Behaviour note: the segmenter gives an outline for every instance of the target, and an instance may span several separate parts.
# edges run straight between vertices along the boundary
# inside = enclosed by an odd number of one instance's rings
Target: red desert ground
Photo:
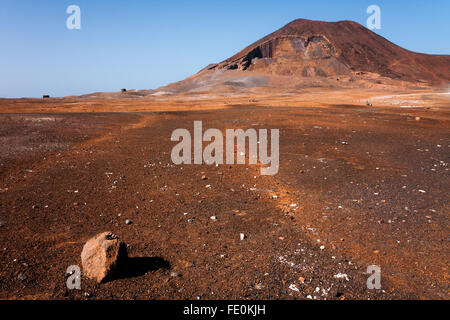
[[[297,20],[254,43],[227,60],[209,66],[189,78],[155,90],[135,90],[46,99],[0,99],[0,260],[0,299],[448,299],[449,226],[450,92],[450,56],[421,54],[405,50],[352,21],[328,22]],[[194,121],[202,121],[203,129],[279,129],[279,172],[275,175],[261,175],[261,164],[175,165],[171,160],[171,133],[178,128],[193,130]],[[68,266],[79,266],[82,272],[81,290],[68,290]],[[381,289],[367,289],[368,267],[377,265],[381,272]],[[107,244],[106,256],[98,244]]]

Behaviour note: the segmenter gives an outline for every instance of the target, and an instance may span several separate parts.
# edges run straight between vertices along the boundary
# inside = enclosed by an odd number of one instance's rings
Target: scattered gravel
[[[19,273],[18,278],[20,281],[25,281],[27,278],[28,277],[24,274],[23,273]]]

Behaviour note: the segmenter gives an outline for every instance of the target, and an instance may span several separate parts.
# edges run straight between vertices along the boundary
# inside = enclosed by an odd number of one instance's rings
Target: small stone
[[[171,272],[170,276],[174,278],[179,277],[181,277],[181,274],[177,272]]]
[[[203,180],[207,180],[208,178],[204,175],[200,178]]]
[[[216,219],[217,221],[217,217],[215,216],[211,216],[210,219],[215,221]]]
[[[344,280],[349,281],[349,278],[347,274],[339,273],[335,275],[334,274],[334,278],[339,279],[346,279]]]
[[[127,254],[126,245],[120,241],[118,236],[111,232],[104,232],[94,237],[87,241],[83,248],[81,255],[83,270],[83,275],[100,283],[112,278],[119,268],[127,259]]]
[[[243,233],[240,233],[240,240],[243,241],[246,237],[247,236]]]
[[[128,219],[126,220],[125,221],[126,226],[127,225],[131,225],[132,223],[132,221]]]
[[[258,290],[262,290],[264,287],[261,283],[257,283],[255,286],[255,289]]]
[[[18,278],[20,281],[25,281],[27,278],[28,277],[24,274],[23,273],[19,273]]]
[[[299,290],[295,284],[291,284],[289,287],[290,290],[297,292],[299,292]]]

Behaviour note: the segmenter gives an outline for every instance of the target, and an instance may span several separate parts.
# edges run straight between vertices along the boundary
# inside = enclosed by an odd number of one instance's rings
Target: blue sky
[[[364,1],[330,0],[227,1],[203,0],[178,1],[168,0],[70,0],[0,0],[0,97],[38,97],[43,95],[62,96],[104,91],[117,91],[121,88],[151,89],[186,78],[210,63],[222,61],[253,42],[297,18],[328,21],[353,20],[365,25],[368,15],[365,11],[370,4],[380,5],[382,16],[382,29],[374,31],[395,43],[409,50],[434,54],[450,54],[450,25],[449,20],[450,0],[421,1],[415,0]],[[70,30],[66,29],[67,7],[74,4],[81,8],[81,30]]]

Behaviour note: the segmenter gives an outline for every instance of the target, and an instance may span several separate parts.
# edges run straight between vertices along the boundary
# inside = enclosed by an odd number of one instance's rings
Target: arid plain
[[[448,299],[449,225],[450,96],[446,85],[393,77],[379,73],[344,70],[341,74],[331,74],[324,68],[323,39],[319,39],[313,52],[319,53],[309,74],[294,78],[278,68],[275,44],[268,57],[260,56],[274,70],[248,70],[245,62],[223,72],[221,63],[182,82],[157,90],[91,94],[79,97],[40,99],[0,99],[0,299]],[[280,169],[276,176],[261,176],[259,165],[174,165],[171,160],[171,133],[178,128],[192,129],[195,120],[202,120],[204,129],[280,129]],[[82,276],[82,290],[67,290],[67,267],[81,264],[80,255],[84,242],[103,231],[116,232],[127,245],[131,264],[112,281],[100,285]],[[366,270],[371,264],[381,267],[381,290],[368,290]],[[327,75],[315,74],[320,68]]]

